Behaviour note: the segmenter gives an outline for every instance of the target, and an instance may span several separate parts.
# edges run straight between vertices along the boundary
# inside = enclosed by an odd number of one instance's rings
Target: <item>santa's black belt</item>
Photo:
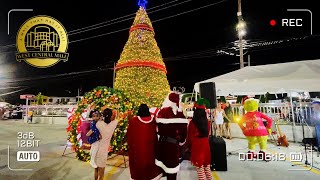
[[[177,139],[166,136],[162,136],[160,135],[159,141],[161,142],[165,142],[163,141],[175,144],[178,144],[179,142]]]

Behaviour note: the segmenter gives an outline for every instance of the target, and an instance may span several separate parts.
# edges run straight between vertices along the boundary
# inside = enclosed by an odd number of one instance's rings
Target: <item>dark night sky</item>
[[[113,61],[117,61],[128,38],[128,30],[127,30],[69,44],[68,50],[70,54],[69,61],[59,63],[53,67],[42,69],[35,68],[24,63],[15,61],[15,47],[3,47],[7,45],[15,44],[16,33],[25,20],[35,15],[46,15],[54,17],[62,23],[68,32],[81,28],[110,20],[130,14],[134,14],[138,9],[136,0],[102,1],[84,1],[85,3],[78,1],[51,1],[55,4],[48,4],[41,1],[6,0],[0,3],[0,94],[16,90],[17,89],[1,89],[10,85],[3,85],[3,81],[12,81],[11,86],[26,86],[31,87],[23,92],[1,97],[11,102],[16,101],[20,93],[36,93],[40,91],[47,95],[76,96],[78,87],[82,87],[85,92],[99,85],[112,86],[113,71],[111,69],[84,74],[80,76],[71,76],[38,80],[33,80],[44,76],[89,70],[99,67],[112,67]],[[155,36],[165,61],[168,72],[168,79],[171,86],[185,86],[188,91],[192,91],[193,83],[202,80],[235,70],[239,68],[239,57],[227,55],[217,55],[213,50],[230,46],[230,43],[238,40],[235,28],[237,21],[237,0],[227,0],[216,5],[153,23],[156,35]],[[293,2],[289,1],[277,1],[273,0],[265,1],[243,0],[242,5],[243,15],[248,27],[248,33],[245,39],[253,41],[265,41],[306,37],[305,39],[294,41],[276,46],[249,48],[246,52],[251,56],[251,65],[267,64],[320,58],[319,43],[319,30],[316,24],[319,20],[319,11],[314,2],[306,1]],[[171,4],[159,7],[150,11],[180,3],[182,4],[149,14],[150,20],[154,21],[198,8],[220,0],[150,0],[147,9],[170,2]],[[90,31],[68,36],[70,41],[74,41],[131,27],[133,18],[125,21]],[[280,27],[281,18],[303,18],[303,27]],[[313,36],[310,37],[310,15],[306,12],[287,12],[286,9],[310,9],[313,13]],[[30,9],[34,12],[13,12],[10,17],[10,35],[7,35],[7,12],[11,9]],[[269,23],[272,18],[279,23],[272,28]],[[187,58],[180,58],[185,54],[193,54]],[[18,78],[26,78],[30,80],[14,81]],[[206,51],[211,53],[199,55],[199,52]],[[66,90],[72,91],[70,95]]]

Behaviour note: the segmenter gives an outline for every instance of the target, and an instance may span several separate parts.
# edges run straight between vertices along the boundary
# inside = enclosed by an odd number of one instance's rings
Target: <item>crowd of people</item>
[[[206,105],[198,102],[194,105],[194,114],[192,119],[188,119],[185,117],[179,104],[180,100],[179,94],[173,92],[168,95],[160,110],[150,113],[149,108],[144,103],[140,106],[137,116],[129,120],[129,125],[127,135],[128,138],[129,164],[131,179],[147,180],[154,179],[159,179],[165,176],[169,180],[175,180],[180,169],[181,158],[181,147],[187,144],[191,151],[190,160],[196,169],[199,179],[212,179],[210,167],[211,157],[208,136],[209,138],[210,123],[207,118],[206,109]]]
[[[208,110],[208,101],[202,98],[195,102],[193,108],[193,117],[188,119],[184,115],[180,106],[180,97],[178,93],[172,91],[166,99],[160,109],[154,108],[150,108],[145,104],[140,104],[137,115],[129,119],[129,124],[127,132],[127,136],[130,176],[131,179],[142,180],[159,179],[166,176],[168,180],[175,180],[180,169],[182,146],[187,146],[190,151],[190,156],[188,159],[196,169],[199,180],[212,179],[210,166],[211,164],[211,154],[209,142],[209,137],[212,132],[211,128],[215,128],[216,136],[231,139],[230,122],[232,122],[233,113],[230,103],[218,103],[216,108],[212,110]],[[95,169],[94,176],[96,180],[102,180],[104,177],[104,172],[108,156],[108,151],[113,133],[118,123],[117,118],[117,111],[106,108],[101,115],[98,110],[91,111],[90,118],[92,119],[89,132],[85,135],[89,137],[91,159],[90,164]],[[248,99],[242,103],[246,112],[243,117],[238,123],[248,140],[248,144],[249,152],[255,157],[254,150],[255,144],[259,142],[260,148],[259,156],[264,154],[266,147],[266,141],[271,129],[272,119],[258,111],[258,103],[253,99]],[[267,120],[267,126],[263,124],[262,119]],[[214,120],[214,124],[210,122],[212,116]],[[242,125],[246,122],[246,126]],[[260,158],[265,160],[265,157]]]
[[[223,103],[218,103],[217,108],[213,110],[213,115],[215,122],[215,126],[218,138],[219,137],[225,137],[229,139],[231,139],[231,132],[229,124],[232,120],[232,110],[230,104],[231,103],[226,103],[226,106],[225,104],[223,109],[222,105],[223,107]],[[228,116],[227,114],[228,112]]]
[[[137,115],[129,119],[129,124],[127,132],[128,151],[129,159],[129,166],[131,179],[146,180],[159,179],[166,176],[168,180],[173,180],[177,179],[177,174],[180,169],[182,146],[187,146],[190,151],[190,155],[189,159],[196,169],[199,179],[212,179],[210,167],[211,161],[211,155],[209,143],[209,137],[212,124],[208,115],[208,101],[201,98],[195,103],[193,109],[194,113],[192,119],[187,119],[184,115],[180,103],[180,95],[176,92],[171,92],[165,100],[161,108],[151,108],[144,104],[140,105]],[[95,179],[103,179],[104,175],[104,170],[108,156],[108,151],[112,135],[116,127],[118,122],[115,117],[117,112],[107,108],[103,110],[102,114],[96,110],[91,111],[90,116],[92,120],[90,126],[90,130],[87,134],[91,148],[90,152],[91,156],[90,164],[95,170]],[[214,111],[210,111],[214,118],[214,128],[216,128],[217,135],[222,137],[231,138],[231,133],[229,124],[232,120],[232,109],[229,103],[223,104],[219,102],[217,107]]]
[[[206,109],[206,104],[195,104],[194,111],[194,117],[191,119],[187,119],[179,106],[180,101],[180,97],[178,93],[172,91],[166,99],[160,109],[150,108],[145,104],[140,105],[137,115],[129,119],[129,124],[127,132],[127,136],[129,160],[129,166],[131,179],[145,180],[158,179],[165,176],[169,180],[173,180],[177,179],[177,174],[180,169],[181,157],[181,147],[186,144],[191,150],[190,161],[196,168],[199,179],[212,179],[210,167],[211,158],[209,142],[208,138],[211,125],[207,118]],[[94,170],[94,180],[102,180],[104,177],[104,172],[108,157],[108,150],[110,146],[110,141],[114,131],[118,123],[116,116],[117,112],[107,108],[102,111],[102,115],[98,110],[92,110],[90,114],[91,122],[90,129],[86,135],[91,145],[90,153],[91,157],[90,163]]]
[[[233,108],[229,102],[224,103],[220,102],[218,102],[217,105],[217,107],[211,111],[208,109],[206,110],[208,119],[210,120],[210,114],[213,118],[212,119],[214,123],[214,127],[216,131],[216,135],[219,137],[222,137],[228,139],[232,139],[231,129],[230,127],[230,123],[233,122],[234,116]]]

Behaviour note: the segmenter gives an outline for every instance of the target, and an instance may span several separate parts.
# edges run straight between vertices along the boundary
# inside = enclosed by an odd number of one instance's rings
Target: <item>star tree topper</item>
[[[145,10],[146,8],[146,6],[148,2],[147,0],[138,0],[138,6],[143,7]]]

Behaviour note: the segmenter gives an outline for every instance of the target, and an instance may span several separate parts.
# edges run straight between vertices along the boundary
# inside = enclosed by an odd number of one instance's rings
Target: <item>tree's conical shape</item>
[[[138,106],[143,103],[148,105],[150,107],[161,107],[163,101],[170,91],[170,89],[166,75],[166,69],[160,50],[154,37],[154,31],[150,20],[144,8],[140,7],[136,14],[133,24],[130,29],[129,39],[125,45],[117,64],[116,69],[115,88],[124,91],[133,102]]]

